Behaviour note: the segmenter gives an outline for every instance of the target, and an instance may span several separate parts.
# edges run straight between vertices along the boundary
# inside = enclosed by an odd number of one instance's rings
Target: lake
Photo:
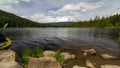
[[[119,36],[120,29],[105,28],[103,29],[99,28],[101,29],[87,28],[7,28],[4,32],[5,35],[13,40],[13,43],[11,49],[13,49],[17,51],[21,50],[23,48],[29,47],[33,47],[37,45],[39,45],[45,49],[55,49],[60,47],[65,48],[66,48],[66,49],[71,47],[84,48],[95,48],[101,51],[107,52],[120,53],[120,48],[117,42],[117,40]]]

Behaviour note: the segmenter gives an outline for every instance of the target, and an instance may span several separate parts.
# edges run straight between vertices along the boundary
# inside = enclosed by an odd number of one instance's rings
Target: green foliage
[[[29,59],[27,58],[29,57],[33,57],[38,58],[43,56],[43,49],[38,46],[37,46],[32,50],[31,50],[28,48],[24,49],[22,55],[22,60],[25,65],[28,64]]]
[[[119,32],[118,43],[120,47],[120,34]]]
[[[120,14],[116,14],[116,15],[109,16],[105,18],[104,17],[100,18],[101,17],[96,16],[96,18],[92,20],[91,18],[89,21],[81,21],[71,24],[70,27],[86,27],[99,28],[112,27],[116,28],[120,28]]]
[[[24,49],[22,55],[22,59],[24,64],[28,64],[28,57],[32,55],[32,54],[31,50],[27,48],[28,49]]]
[[[55,57],[57,60],[58,61],[62,64],[64,64],[66,60],[62,57],[60,53],[61,53],[59,48],[55,53]]]
[[[120,38],[119,36],[118,41],[119,47],[120,45]]]
[[[36,46],[33,51],[32,56],[37,58],[42,57],[43,57],[43,49],[41,48],[42,47]]]

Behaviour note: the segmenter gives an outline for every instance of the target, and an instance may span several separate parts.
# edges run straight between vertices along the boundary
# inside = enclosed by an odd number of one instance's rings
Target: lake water
[[[90,48],[95,47],[98,49],[100,49],[104,51],[113,52],[120,52],[120,48],[117,42],[117,40],[119,36],[120,29],[113,29],[109,28],[108,30],[108,28],[102,29],[84,28],[9,28],[4,31],[4,33],[5,35],[13,40],[13,43],[11,48],[15,50],[21,50],[21,48],[28,47],[32,47],[38,45],[39,45],[44,48],[47,49],[55,49],[59,47],[67,48],[72,47],[77,47],[81,48],[88,47]]]

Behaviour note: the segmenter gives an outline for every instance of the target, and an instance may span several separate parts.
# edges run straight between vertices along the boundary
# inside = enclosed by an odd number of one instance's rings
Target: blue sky
[[[104,16],[108,16],[118,13],[120,13],[120,0],[0,0],[0,9],[5,11],[13,13],[24,18],[25,18],[42,23],[53,22],[59,22],[72,21],[89,20],[90,18],[94,19],[96,16],[100,16],[100,17]]]

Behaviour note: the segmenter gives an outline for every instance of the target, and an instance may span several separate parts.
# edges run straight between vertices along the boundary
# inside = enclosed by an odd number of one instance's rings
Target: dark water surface
[[[117,40],[119,35],[120,29],[113,29],[109,28],[101,29],[83,28],[9,28],[4,31],[4,33],[5,35],[13,40],[13,43],[11,48],[15,50],[18,50],[24,47],[32,47],[38,45],[39,45],[44,48],[47,49],[55,49],[59,47],[67,48],[72,47],[85,48],[89,47],[90,48],[95,47],[95,48],[100,50],[103,51],[109,52],[113,52],[117,53],[120,52],[120,48],[118,44],[117,45]]]

